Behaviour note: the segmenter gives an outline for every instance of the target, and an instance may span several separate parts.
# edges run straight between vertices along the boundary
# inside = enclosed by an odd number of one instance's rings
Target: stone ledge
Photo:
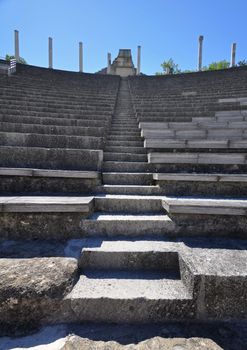
[[[165,198],[162,202],[164,209],[170,214],[190,214],[223,215],[228,215],[233,216],[237,215],[242,216],[247,216],[247,200],[232,200],[204,199],[192,198],[188,199],[178,198]]]
[[[153,179],[157,181],[180,181],[187,182],[185,181],[198,182],[247,182],[247,175],[243,174],[214,174],[186,173],[154,173],[153,175]]]
[[[39,177],[44,177],[73,178],[77,178],[96,179],[99,177],[99,173],[95,171],[85,171],[63,170],[58,170],[44,169],[22,168],[12,168],[0,167],[0,176],[4,176],[8,175],[11,176],[18,176]]]
[[[77,212],[88,213],[92,209],[93,203],[93,197],[77,197],[61,196],[63,197],[49,196],[6,196],[4,197],[0,197],[0,212],[57,212]]]

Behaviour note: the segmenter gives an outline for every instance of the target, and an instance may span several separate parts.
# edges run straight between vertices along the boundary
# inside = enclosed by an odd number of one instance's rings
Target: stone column
[[[236,43],[232,43],[231,50],[231,67],[234,67],[235,66],[236,50]]]
[[[107,53],[107,74],[110,74],[111,72],[111,53]]]
[[[83,72],[83,43],[81,42],[79,42],[79,72]]]
[[[203,40],[203,36],[201,35],[200,34],[199,39],[198,55],[198,70],[201,71],[202,67],[202,52]]]
[[[53,67],[53,42],[51,37],[49,37],[48,42],[48,48],[49,64],[49,68],[52,69]]]
[[[141,59],[141,46],[138,46],[137,55],[137,75],[140,75],[140,71]]]
[[[19,53],[19,31],[17,30],[14,31],[15,43],[15,58],[18,63],[20,58]]]

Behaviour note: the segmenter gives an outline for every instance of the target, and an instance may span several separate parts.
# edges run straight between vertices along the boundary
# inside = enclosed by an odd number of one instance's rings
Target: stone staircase
[[[117,100],[115,112],[112,120],[111,127],[104,150],[103,177],[103,191],[107,194],[159,194],[159,189],[152,185],[152,175],[151,168],[147,161],[147,155],[143,145],[143,140],[133,108],[130,93],[128,79],[122,77],[120,84]]]

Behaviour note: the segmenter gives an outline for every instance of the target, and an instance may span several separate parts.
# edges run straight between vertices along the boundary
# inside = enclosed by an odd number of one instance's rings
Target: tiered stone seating
[[[114,108],[119,79],[118,77],[108,77],[49,70],[30,66],[18,65],[17,74],[10,77],[2,75],[0,79],[0,102],[1,106],[0,117],[1,130],[0,135],[0,163],[1,181],[0,190],[7,192],[22,192],[23,190],[31,192],[54,192],[62,190],[74,192],[86,192],[95,187],[99,182],[97,174],[92,176],[91,171],[97,172],[101,170],[105,135],[110,123]],[[31,177],[27,172],[24,168],[33,169]],[[42,173],[42,180],[33,178]],[[59,184],[62,176],[64,184],[61,188]],[[77,186],[73,183],[76,176]],[[38,172],[41,168],[46,172]],[[59,172],[50,170],[64,170]],[[20,177],[16,168],[20,168],[19,173]],[[59,180],[54,180],[58,176]]]
[[[1,90],[4,97],[16,94],[12,107],[3,102],[5,112],[1,114],[3,125],[0,152],[0,176],[3,180],[0,186],[0,297],[0,333],[11,333],[12,327],[27,329],[46,324],[92,322],[141,323],[204,321],[246,320],[247,254],[246,244],[247,226],[246,218],[247,208],[246,193],[247,187],[246,164],[247,154],[242,143],[235,148],[228,146],[245,141],[245,121],[244,100],[227,102],[228,108],[218,99],[247,96],[244,85],[247,69],[242,69],[164,77],[134,77],[130,78],[102,77],[27,67],[20,68],[16,75],[1,81]],[[158,146],[148,147],[150,134],[158,142]],[[145,100],[145,111],[140,115],[141,98]],[[199,147],[199,142],[211,142],[210,147]],[[170,142],[186,142],[182,148]],[[154,110],[157,100],[160,105]],[[220,147],[227,140],[227,145]]]

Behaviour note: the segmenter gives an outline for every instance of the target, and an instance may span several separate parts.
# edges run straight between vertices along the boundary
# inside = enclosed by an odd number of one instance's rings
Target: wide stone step
[[[95,210],[97,211],[106,212],[133,213],[154,212],[162,212],[162,199],[165,197],[159,196],[155,196],[121,195],[112,194],[106,195],[99,195],[95,196]]]
[[[139,185],[112,185],[106,184],[102,186],[100,191],[107,194],[124,194],[143,195],[158,195],[162,192],[159,186]]]
[[[105,152],[109,152],[124,153],[133,153],[142,154],[146,154],[147,151],[146,150],[144,147],[140,147],[122,146],[110,146],[106,145],[104,149]]]
[[[177,243],[167,242],[160,240],[147,240],[143,239],[137,240],[125,240],[121,239],[113,240],[103,240],[99,238],[87,238],[84,243],[79,261],[79,267],[82,269],[97,269],[102,270],[107,269],[116,270],[118,269],[123,271],[130,270],[161,271],[159,272],[174,271],[179,275],[179,268]]]
[[[146,162],[147,160],[147,155],[143,154],[127,153],[109,152],[104,152],[104,161],[120,161],[139,162]]]
[[[103,181],[105,184],[126,185],[151,185],[153,181],[152,173],[135,173],[121,172],[123,173],[117,172],[104,172],[102,173],[103,177]]]
[[[192,298],[182,282],[171,273],[153,272],[142,272],[106,271],[86,270],[72,290],[66,297],[66,301],[70,302],[71,310],[71,316],[73,321],[95,321],[123,323],[136,322],[159,322],[169,320],[177,320],[186,319],[193,314],[191,308],[192,302]]]
[[[5,132],[0,132],[0,146],[8,146],[31,147],[53,148],[77,149],[103,149],[103,138],[91,136],[86,136],[82,137],[78,136],[58,135],[51,135],[31,133]]]
[[[43,125],[60,126],[70,126],[91,127],[104,127],[108,125],[108,121],[103,121],[105,120],[100,121],[89,119],[84,119],[62,118],[53,118],[45,117],[27,116],[5,115],[0,115],[0,120],[1,122],[12,123],[35,124]]]
[[[48,148],[26,147],[12,147],[0,146],[0,167],[14,167],[47,169],[66,170],[97,170],[101,169],[103,157],[103,150],[75,149]]]
[[[43,134],[67,135],[76,136],[96,136],[98,137],[104,135],[104,128],[100,127],[90,127],[70,126],[66,126],[48,125],[34,124],[14,123],[0,122],[0,130],[6,132],[30,133]]]
[[[81,228],[82,232],[89,237],[96,236],[103,236],[110,237],[117,236],[138,237],[146,235],[147,236],[155,236],[174,235],[175,225],[172,221],[167,215],[163,214],[150,213],[136,214],[119,214],[113,213],[95,212],[92,216],[86,219],[81,222]]]
[[[110,172],[149,172],[152,167],[153,166],[146,162],[130,162],[124,161],[126,162],[120,161],[104,161],[103,164],[103,171],[105,172],[109,171]]]

